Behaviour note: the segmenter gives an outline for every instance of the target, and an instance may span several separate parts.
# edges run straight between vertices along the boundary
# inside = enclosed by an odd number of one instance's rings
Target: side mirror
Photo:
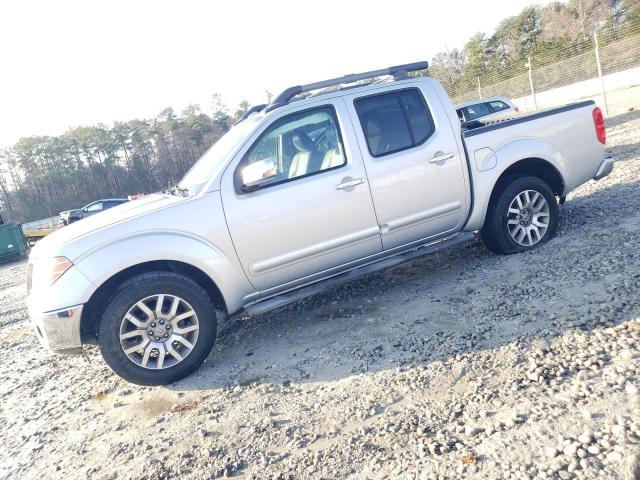
[[[243,187],[246,189],[251,189],[258,186],[267,180],[276,176],[276,166],[273,160],[269,159],[265,159],[250,164],[244,167],[241,174]]]

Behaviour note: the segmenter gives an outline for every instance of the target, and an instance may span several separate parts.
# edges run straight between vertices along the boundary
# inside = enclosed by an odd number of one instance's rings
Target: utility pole
[[[525,65],[528,69],[529,80],[530,84],[531,93],[534,105],[534,109],[537,110],[537,101],[534,86],[532,72],[532,68],[531,59],[529,55],[528,57],[528,61],[526,65]]]
[[[482,93],[481,84],[479,76],[477,78],[478,87],[478,91],[479,99],[481,99],[483,98]]]
[[[597,31],[594,32],[595,50],[595,55],[597,67],[598,75],[600,80],[601,92],[603,100],[604,112],[606,118],[608,115],[608,109],[607,104],[606,93],[602,71],[600,58],[599,51],[599,44],[598,40]]]

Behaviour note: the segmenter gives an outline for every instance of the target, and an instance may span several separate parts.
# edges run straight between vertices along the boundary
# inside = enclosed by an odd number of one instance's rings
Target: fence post
[[[531,93],[533,100],[534,105],[534,109],[537,110],[537,102],[536,97],[533,80],[532,73],[532,68],[531,59],[529,55],[528,57],[528,61],[526,65],[525,65],[528,69],[529,80],[530,84]]]
[[[480,80],[479,75],[477,78],[478,87],[478,91],[479,99],[481,99],[483,98],[482,93],[481,83]]]
[[[599,44],[598,40],[597,31],[594,32],[595,50],[595,55],[597,67],[598,75],[600,80],[601,88],[601,92],[602,96],[605,116],[608,116],[608,108],[607,104],[606,93],[602,71],[599,52]]]

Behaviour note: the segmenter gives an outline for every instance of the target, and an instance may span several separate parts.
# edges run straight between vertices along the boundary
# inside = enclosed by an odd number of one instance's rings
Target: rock
[[[558,454],[559,456],[560,452],[557,448],[550,446],[545,448],[545,452],[546,456],[550,458],[555,458]]]
[[[563,453],[567,456],[571,457],[575,456],[578,448],[578,444],[574,443],[570,443],[563,448]]]
[[[527,374],[528,379],[533,382],[538,382],[540,378],[539,374],[536,372],[531,372]]]
[[[611,427],[611,433],[616,436],[621,437],[625,435],[625,429],[624,425],[616,424]]]
[[[623,457],[621,453],[617,451],[613,451],[609,453],[608,453],[606,457],[607,461],[616,463],[621,461]]]
[[[629,360],[635,358],[636,354],[637,355],[635,351],[631,349],[624,349],[618,353],[618,355],[621,359],[625,360]]]
[[[588,445],[591,444],[592,440],[593,439],[591,434],[586,432],[578,436],[577,440],[582,444],[584,445]]]
[[[465,435],[470,436],[475,436],[483,432],[484,430],[483,428],[471,426],[469,425],[465,427]]]
[[[588,453],[595,456],[601,453],[601,448],[597,445],[590,445],[587,449]]]

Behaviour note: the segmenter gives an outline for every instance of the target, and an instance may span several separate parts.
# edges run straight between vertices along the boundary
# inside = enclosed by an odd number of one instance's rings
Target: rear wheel
[[[215,307],[205,290],[188,277],[170,272],[150,272],[133,277],[121,285],[109,302],[102,317],[98,332],[98,342],[103,358],[116,374],[131,382],[142,385],[161,385],[171,383],[187,376],[203,363],[215,342],[218,320],[223,318],[224,313]]]
[[[559,210],[554,193],[546,182],[537,177],[525,176],[506,179],[503,183],[500,191],[492,198],[481,234],[484,244],[492,251],[499,254],[509,254],[523,252],[537,247],[552,238],[557,229],[559,217]]]

